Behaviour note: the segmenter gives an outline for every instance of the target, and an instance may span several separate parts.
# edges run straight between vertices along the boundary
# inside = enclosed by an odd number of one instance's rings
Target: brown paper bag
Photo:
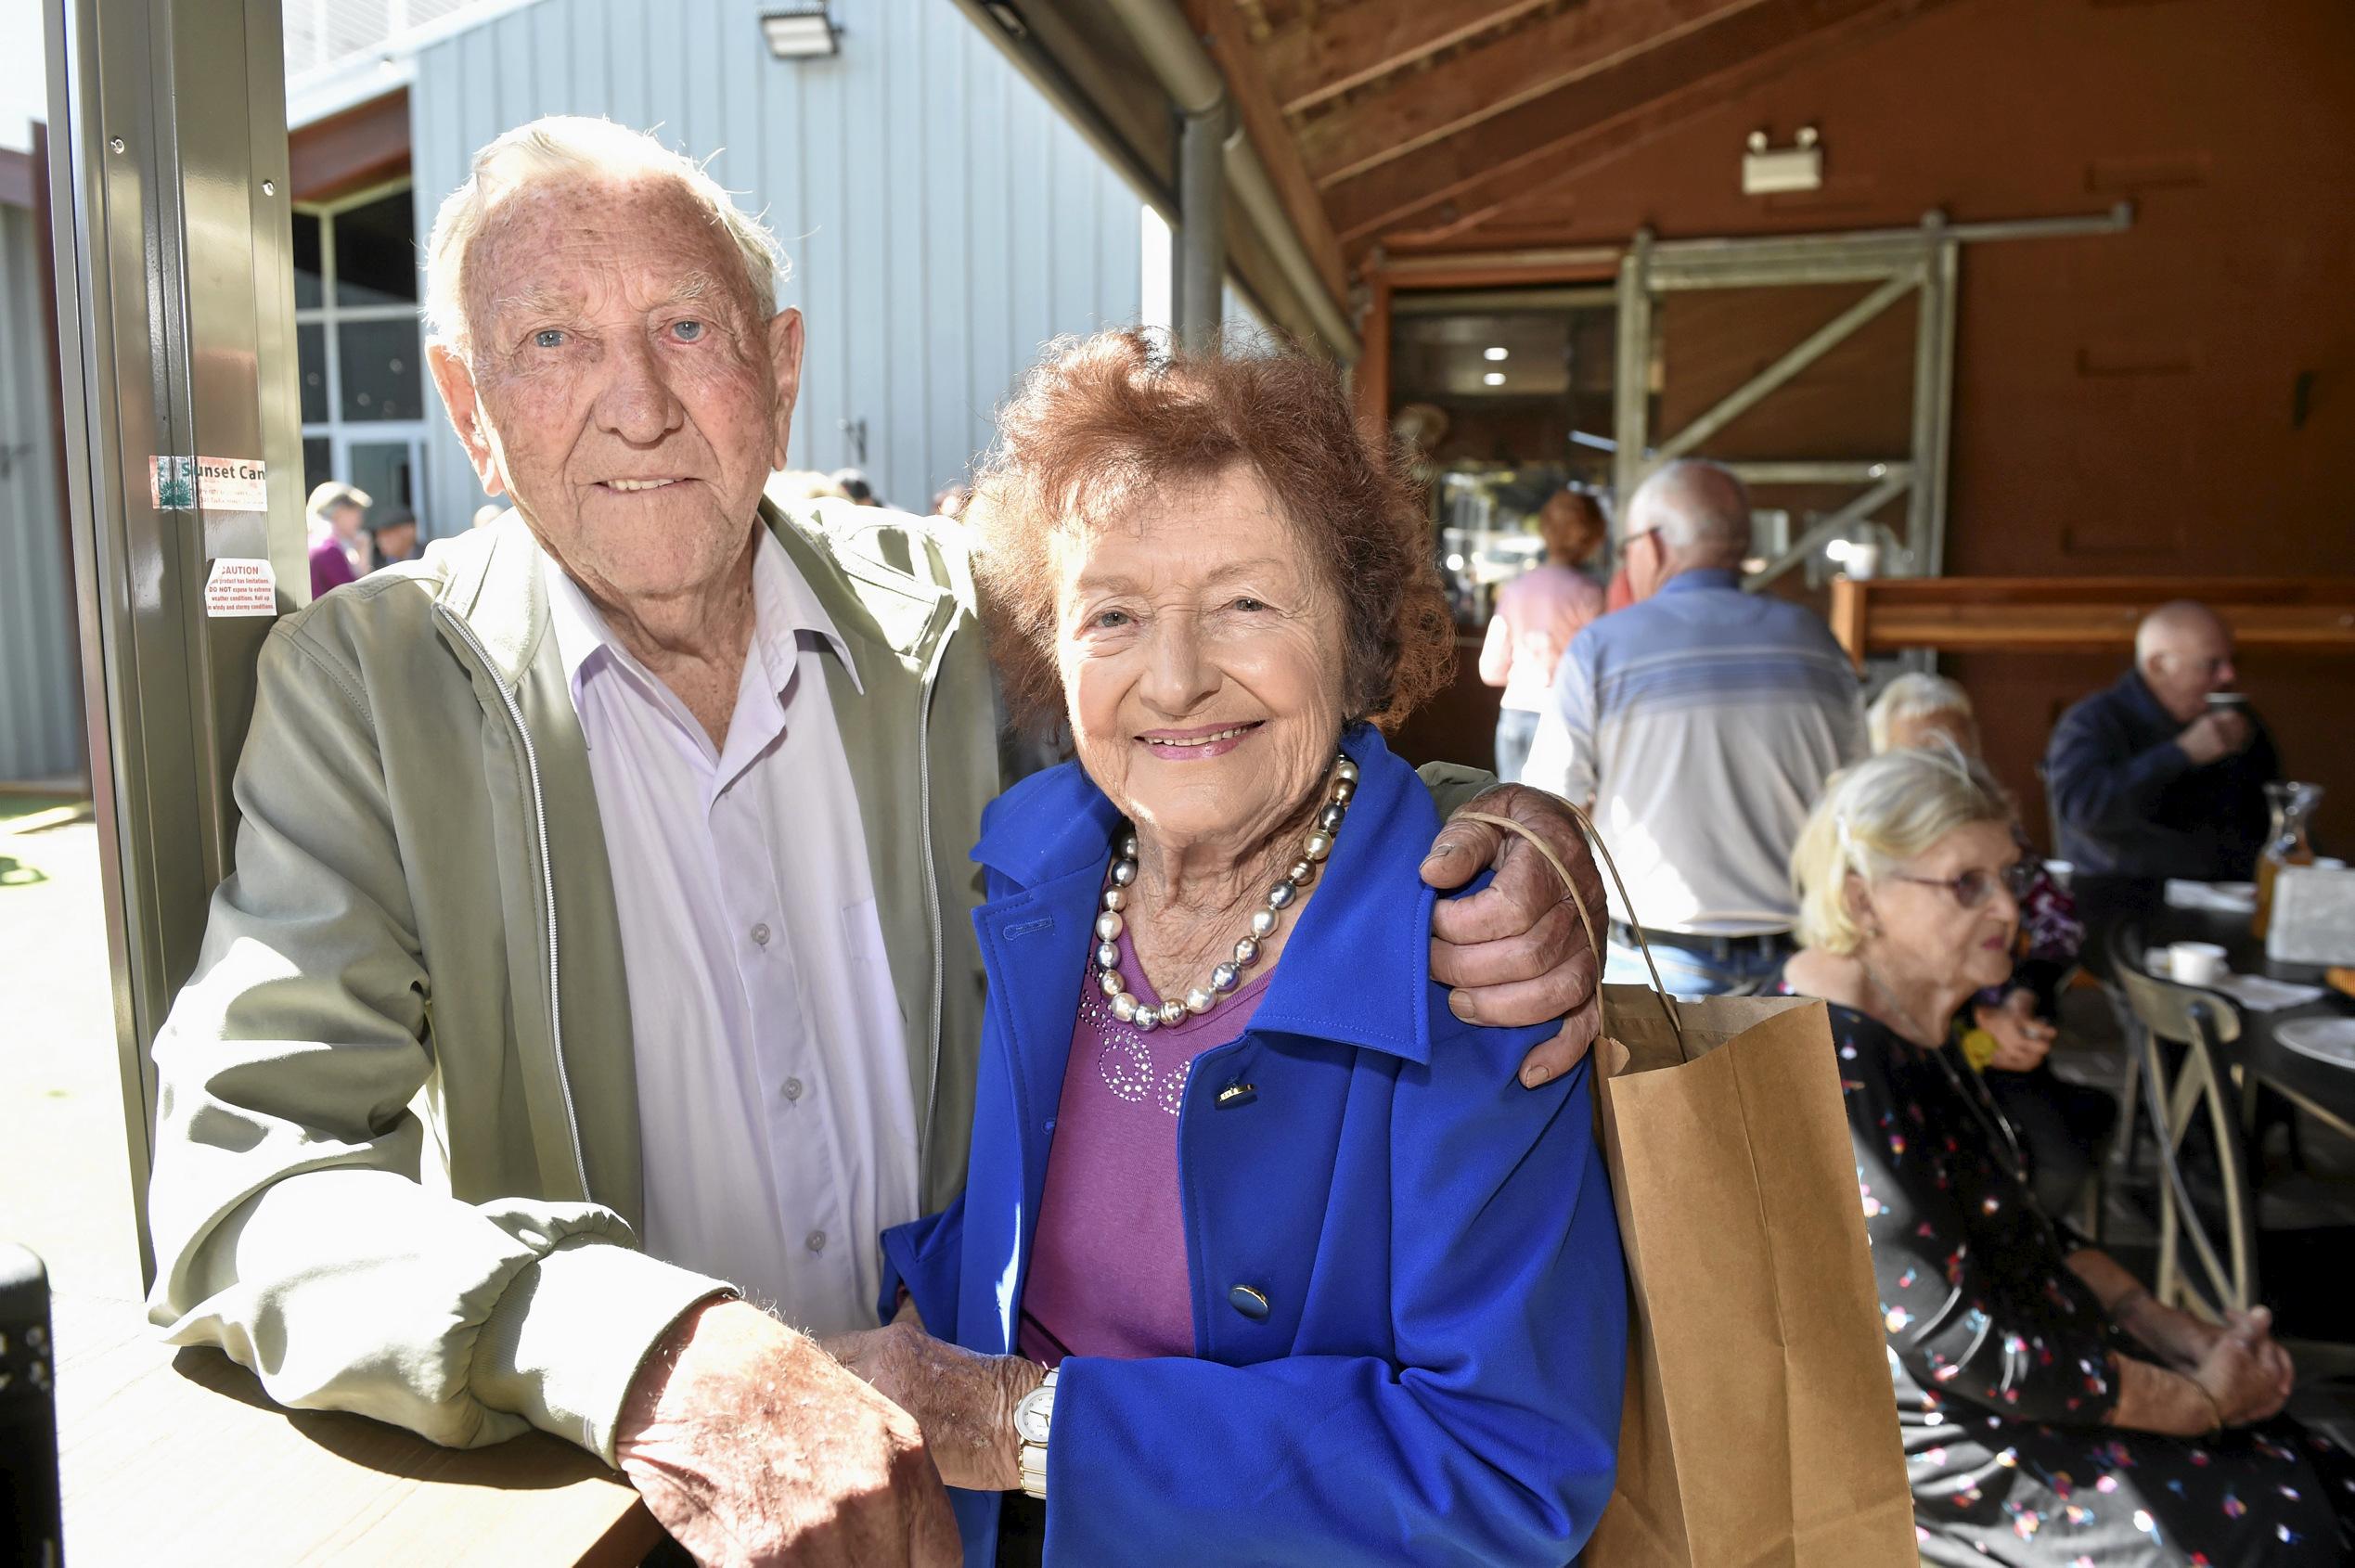
[[[1632,1287],[1629,1361],[1615,1491],[1582,1561],[1601,1568],[1760,1565],[1876,1568],[1918,1562],[1909,1489],[1834,1053],[1822,1004],[1802,999],[1680,998],[1672,1022],[1660,997],[1639,987],[1606,986],[1596,1059],[1597,1107]]]
[[[1800,998],[1667,998],[1655,988],[1602,986],[1602,1033],[1594,1048],[1597,1119],[1610,1174],[1630,1283],[1629,1356],[1615,1492],[1580,1561],[1596,1568],[1876,1568],[1919,1562],[1895,1400],[1833,1041],[1823,1003]],[[1559,875],[1599,956],[1599,924],[1556,855],[1523,825],[1498,815],[1458,813],[1525,838]],[[1615,882],[1618,872],[1590,819],[1569,806]]]

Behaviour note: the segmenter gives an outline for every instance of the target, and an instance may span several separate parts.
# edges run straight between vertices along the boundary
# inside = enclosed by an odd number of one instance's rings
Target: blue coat
[[[1194,1060],[1176,1127],[1195,1340],[1195,1356],[1063,1361],[1049,1451],[1047,1561],[1050,1564],[1563,1563],[1577,1553],[1612,1490],[1624,1373],[1626,1285],[1615,1216],[1593,1129],[1586,1067],[1533,1092],[1515,1081],[1518,1060],[1548,1030],[1478,1029],[1454,1019],[1428,969],[1432,897],[1417,871],[1440,823],[1419,778],[1361,726],[1344,739],[1362,775],[1347,821],[1245,1035]],[[989,987],[967,1190],[946,1212],[886,1233],[885,1317],[904,1281],[932,1333],[984,1354],[1010,1354],[1116,810],[1074,764],[1026,779],[989,808],[976,851],[991,897],[975,914]],[[954,1491],[970,1568],[994,1563],[998,1496]]]

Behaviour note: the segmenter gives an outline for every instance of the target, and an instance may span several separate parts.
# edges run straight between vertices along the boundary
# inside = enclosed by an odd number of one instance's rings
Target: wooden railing
[[[2105,652],[2131,648],[2138,622],[2151,610],[2173,599],[2197,599],[2217,610],[2232,626],[2239,649],[2355,653],[2355,578],[1930,578],[1853,580],[1834,579],[1829,618],[1835,636],[1860,667],[1867,656],[1918,648],[1949,651]]]

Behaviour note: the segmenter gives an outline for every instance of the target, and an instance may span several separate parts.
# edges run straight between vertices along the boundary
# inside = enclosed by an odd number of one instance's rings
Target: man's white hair
[[[507,132],[481,148],[472,161],[470,176],[441,204],[429,238],[425,284],[425,316],[430,337],[463,352],[470,342],[465,303],[465,272],[469,249],[493,210],[507,197],[538,179],[557,174],[587,174],[623,180],[649,175],[676,178],[727,233],[742,263],[760,322],[775,315],[778,279],[787,266],[777,240],[760,222],[742,212],[700,163],[666,147],[652,135],[598,118],[549,115]]]
[[[1623,539],[1656,529],[1670,548],[1733,561],[1746,555],[1751,540],[1751,512],[1747,489],[1731,470],[1718,464],[1696,459],[1677,459],[1662,467],[1644,481],[1630,500],[1624,514]]]
[[[1909,673],[1898,676],[1885,687],[1867,712],[1871,751],[1876,754],[1889,750],[1890,737],[1898,724],[1946,713],[1954,713],[1968,721],[1974,716],[1972,702],[1963,688],[1950,679],[1931,674]]]

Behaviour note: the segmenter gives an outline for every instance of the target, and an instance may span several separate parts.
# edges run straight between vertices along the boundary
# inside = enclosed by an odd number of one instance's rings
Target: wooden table
[[[64,1294],[53,1305],[66,1561],[73,1568],[117,1564],[364,1564],[636,1565],[663,1536],[632,1490],[590,1454],[540,1433],[471,1451],[441,1448],[392,1426],[345,1413],[287,1412],[268,1403],[254,1377],[213,1349],[174,1348],[154,1340],[138,1303]]]

